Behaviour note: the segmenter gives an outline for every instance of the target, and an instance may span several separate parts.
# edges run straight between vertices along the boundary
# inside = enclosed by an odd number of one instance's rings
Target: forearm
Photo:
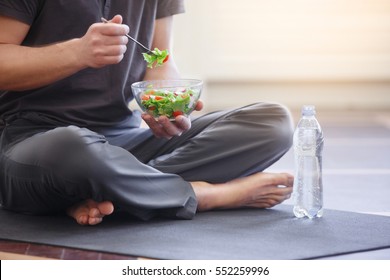
[[[145,74],[144,79],[145,80],[150,80],[171,79],[178,79],[181,77],[178,70],[176,65],[171,56],[170,56],[169,60],[161,66],[160,67],[156,67],[152,69],[148,68]]]
[[[42,47],[30,47],[8,44],[0,44],[0,89],[18,91],[36,88],[47,85],[69,76],[86,67],[79,58],[77,50],[80,44],[80,39],[76,39]]]
[[[105,66],[119,63],[123,58],[128,40],[125,35],[129,32],[129,27],[122,24],[122,17],[117,15],[108,24],[98,23],[91,25],[86,33],[82,38],[70,40],[41,47],[27,47],[19,45],[27,32],[28,27],[14,20],[9,26],[15,30],[20,29],[19,39],[12,38],[13,32],[3,32],[0,28],[0,90],[10,90],[19,91],[31,89],[44,86],[69,76],[87,67],[100,68]]]
[[[155,24],[153,41],[152,44],[152,49],[156,48],[156,47],[162,50],[166,49],[170,52],[168,61],[163,64],[162,66],[153,68],[148,68],[144,77],[144,80],[172,79],[179,79],[180,75],[176,64],[174,60],[173,49],[172,31],[173,25],[173,17],[164,17],[166,18],[157,19]]]

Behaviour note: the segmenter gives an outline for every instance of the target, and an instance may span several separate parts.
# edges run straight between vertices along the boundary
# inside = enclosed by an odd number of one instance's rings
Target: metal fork
[[[146,53],[149,53],[153,51],[151,50],[138,41],[132,37],[130,35],[126,34],[127,37],[140,46],[148,52]],[[108,23],[110,22],[106,19],[102,17],[101,20],[104,23]]]

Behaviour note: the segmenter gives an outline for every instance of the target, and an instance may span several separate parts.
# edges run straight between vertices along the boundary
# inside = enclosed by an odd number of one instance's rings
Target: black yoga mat
[[[147,222],[136,221],[123,214],[117,214],[106,217],[103,223],[97,226],[79,226],[71,218],[59,216],[26,216],[5,211],[0,211],[0,238],[67,247],[162,259],[304,259],[310,259],[342,254],[386,248],[390,248],[390,217],[372,215],[332,210],[326,210],[323,218],[313,220],[293,218],[291,206],[281,205],[273,209],[264,210],[256,209],[217,211],[197,214],[193,220],[155,220]]]

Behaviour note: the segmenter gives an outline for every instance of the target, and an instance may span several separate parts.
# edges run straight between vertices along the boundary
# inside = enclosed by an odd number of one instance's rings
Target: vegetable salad
[[[173,119],[180,115],[186,115],[190,113],[194,108],[195,104],[192,100],[195,93],[192,89],[184,89],[176,91],[160,90],[149,89],[144,92],[140,95],[141,101],[141,105],[146,109],[148,113],[155,117],[163,116],[167,116],[168,118]]]

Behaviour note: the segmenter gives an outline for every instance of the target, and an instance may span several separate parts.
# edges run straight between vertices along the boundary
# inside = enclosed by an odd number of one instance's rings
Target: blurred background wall
[[[205,89],[202,97],[206,104],[206,110],[212,110],[233,107],[259,101],[273,101],[285,104],[294,110],[309,102],[324,110],[378,110],[390,112],[390,0],[190,0],[186,0],[186,14],[175,16],[175,58],[183,77],[200,78],[205,81]]]

